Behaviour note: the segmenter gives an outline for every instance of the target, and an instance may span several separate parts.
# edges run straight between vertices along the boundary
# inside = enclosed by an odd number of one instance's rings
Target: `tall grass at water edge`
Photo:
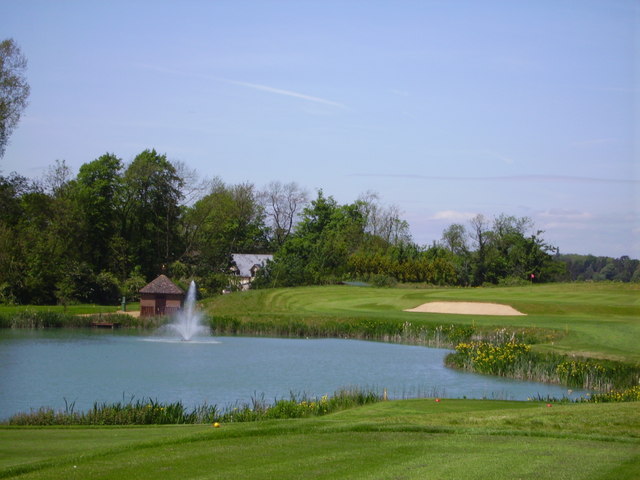
[[[48,310],[32,310],[27,309],[9,313],[6,312],[0,313],[0,328],[22,328],[29,329],[52,328],[86,328],[91,327],[94,322],[111,322],[116,323],[125,328],[156,328],[167,321],[167,317],[135,317],[127,314],[119,313],[74,314]]]
[[[447,366],[464,370],[519,379],[566,385],[572,387],[609,392],[615,389],[627,389],[637,387],[640,383],[640,367],[624,363],[598,359],[571,357],[553,353],[543,353],[533,352],[530,345],[513,341],[498,343],[491,343],[483,341],[460,342],[455,348],[455,352],[448,355],[445,360]]]
[[[548,341],[550,337],[560,334],[533,328],[516,328],[509,330],[502,328],[485,328],[481,329],[471,325],[416,322],[391,318],[341,317],[315,317],[305,318],[281,315],[273,316],[230,316],[223,315],[207,317],[213,335],[227,335],[270,336],[301,338],[342,338],[381,341],[437,347],[453,347],[458,343],[472,339],[493,342],[515,341],[533,343]]]
[[[271,404],[262,397],[255,397],[248,403],[237,403],[221,409],[214,405],[201,405],[191,409],[186,408],[181,402],[163,403],[150,399],[142,399],[111,403],[95,403],[91,409],[85,412],[74,412],[74,404],[67,404],[65,411],[56,411],[50,408],[41,408],[28,413],[20,413],[12,416],[6,423],[17,426],[80,425],[138,425],[161,424],[195,424],[245,422],[273,419],[299,418],[325,415],[333,412],[380,401],[384,398],[374,391],[357,388],[346,388],[336,391],[333,396],[311,397],[305,394],[297,395],[292,393],[288,399],[277,399]]]

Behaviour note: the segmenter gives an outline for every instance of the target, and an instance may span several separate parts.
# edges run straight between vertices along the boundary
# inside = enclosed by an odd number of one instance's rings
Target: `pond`
[[[442,361],[449,350],[365,341],[333,339],[295,339],[240,337],[204,337],[188,343],[165,337],[143,336],[124,331],[63,330],[0,330],[0,419],[44,406],[64,411],[66,404],[73,404],[76,411],[87,410],[96,402],[117,402],[150,397],[162,402],[182,401],[188,407],[206,403],[224,407],[238,402],[245,403],[256,397],[272,402],[275,398],[288,398],[291,393],[315,396],[330,395],[340,388],[357,386],[382,392],[385,388],[391,398],[431,397],[472,398],[491,398],[525,400],[531,397],[567,397],[567,389],[563,387],[467,373],[446,368]],[[571,395],[578,396],[585,392],[575,391]]]

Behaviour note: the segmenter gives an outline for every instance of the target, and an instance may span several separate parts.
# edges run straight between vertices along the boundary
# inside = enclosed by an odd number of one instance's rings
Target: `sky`
[[[367,191],[377,192],[383,204],[397,207],[409,224],[414,242],[425,246],[439,240],[444,229],[456,222],[468,226],[471,217],[481,213],[490,219],[502,214],[531,218],[545,240],[566,253],[640,257],[640,2],[636,0],[473,0],[318,1],[292,0],[144,1],[0,0],[0,38],[13,38],[27,57],[31,99],[0,163],[0,174],[16,173],[38,179],[58,160],[64,160],[73,170],[109,151],[128,163],[149,147],[198,171],[202,177],[219,177],[228,184],[250,182],[260,188],[272,181],[296,182],[315,196],[318,188],[341,203],[351,203]]]

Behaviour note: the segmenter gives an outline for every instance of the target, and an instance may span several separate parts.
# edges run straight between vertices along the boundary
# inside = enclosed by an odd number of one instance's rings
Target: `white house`
[[[254,280],[258,271],[265,266],[268,261],[273,259],[273,255],[269,254],[232,254],[233,262],[231,269],[230,268],[232,274],[237,276],[240,288],[243,290],[248,290],[252,281]]]

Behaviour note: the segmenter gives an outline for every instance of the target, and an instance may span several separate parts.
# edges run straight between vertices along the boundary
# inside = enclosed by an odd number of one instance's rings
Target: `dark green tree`
[[[163,155],[158,154],[155,150],[145,150],[137,156],[127,168],[124,174],[122,192],[118,215],[120,226],[120,235],[129,247],[129,253],[134,262],[141,267],[143,276],[151,278],[162,272],[162,267],[176,259],[182,247],[179,230],[183,181],[170,161]]]
[[[123,194],[122,171],[123,165],[121,160],[114,155],[107,153],[93,161],[82,165],[77,176],[76,199],[82,214],[82,224],[77,227],[82,230],[84,237],[84,242],[82,242],[84,260],[91,264],[94,271],[99,272],[104,271],[114,264],[111,246],[118,227],[117,216],[119,207],[118,203],[122,198]]]

